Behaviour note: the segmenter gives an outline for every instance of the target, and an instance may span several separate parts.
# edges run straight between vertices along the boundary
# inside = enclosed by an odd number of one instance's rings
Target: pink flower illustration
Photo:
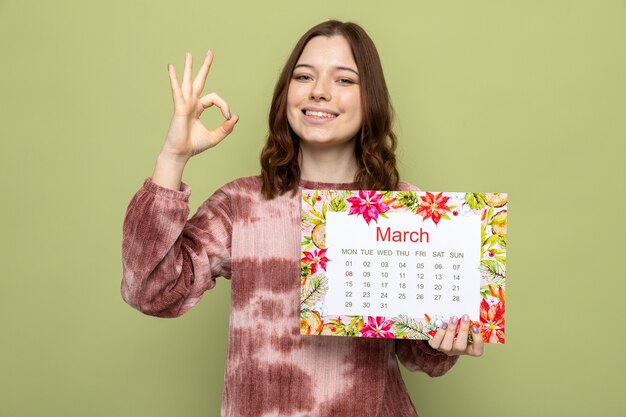
[[[330,261],[325,255],[327,249],[323,249],[319,250],[315,250],[312,252],[307,251],[303,252],[304,256],[300,262],[309,263],[311,267],[311,274],[315,274],[318,270],[320,268],[326,271],[326,263]]]
[[[389,206],[382,201],[383,195],[374,191],[367,191],[359,190],[359,196],[353,196],[345,200],[352,204],[350,208],[349,215],[362,215],[369,226],[371,220],[377,221],[379,213],[384,213],[389,210]]]
[[[424,221],[431,218],[436,225],[446,213],[451,211],[449,207],[446,204],[450,197],[443,197],[442,192],[435,195],[427,191],[426,196],[419,197],[422,201],[417,209],[416,214],[422,215]]]
[[[393,325],[393,321],[385,319],[385,317],[378,316],[374,317],[368,316],[367,319],[360,331],[361,337],[382,338],[394,338],[395,336],[391,330],[391,326]]]

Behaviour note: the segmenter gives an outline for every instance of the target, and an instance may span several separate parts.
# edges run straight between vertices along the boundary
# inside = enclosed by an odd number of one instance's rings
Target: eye
[[[354,83],[356,82],[349,78],[340,78],[339,80],[338,78],[338,83],[343,85],[347,85],[356,84]]]
[[[313,78],[308,75],[304,74],[299,74],[301,75],[294,75],[294,77],[292,77],[296,80],[303,81],[309,81]]]

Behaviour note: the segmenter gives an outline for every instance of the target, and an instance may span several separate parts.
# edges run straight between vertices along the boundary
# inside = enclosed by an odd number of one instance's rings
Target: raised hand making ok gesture
[[[230,113],[228,104],[216,93],[211,93],[201,96],[212,61],[213,55],[210,50],[206,55],[201,67],[192,82],[192,55],[187,52],[184,69],[182,83],[179,84],[174,65],[168,64],[168,70],[174,105],[174,112],[167,135],[166,141],[159,156],[152,179],[155,183],[168,188],[179,190],[182,173],[187,162],[190,158],[216,145],[231,133],[239,117]],[[226,120],[214,130],[207,129],[199,119],[203,111],[214,105],[219,108]]]

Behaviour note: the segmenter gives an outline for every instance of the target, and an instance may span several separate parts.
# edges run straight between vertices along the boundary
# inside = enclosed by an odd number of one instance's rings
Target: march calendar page
[[[489,343],[504,343],[506,259],[507,193],[477,193],[344,190],[306,190],[302,192],[301,216],[302,220],[300,329],[302,334],[379,338],[430,339],[439,326],[453,316],[470,315],[471,324],[480,328],[484,340]]]

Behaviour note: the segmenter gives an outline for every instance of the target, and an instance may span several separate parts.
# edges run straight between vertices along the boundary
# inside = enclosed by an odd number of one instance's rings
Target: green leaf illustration
[[[345,198],[343,196],[340,196],[333,198],[330,203],[330,207],[331,211],[336,212],[342,212],[347,210],[347,207],[345,202]]]
[[[492,225],[500,226],[506,223],[507,221],[507,220],[506,216],[502,217],[500,216],[495,216],[490,220],[489,224]]]
[[[497,244],[499,240],[498,235],[494,234],[490,236],[483,242],[483,246],[487,246],[489,251],[490,249]]]
[[[485,193],[466,193],[465,198],[466,203],[474,210],[483,209],[486,205],[486,198]]]
[[[499,262],[495,260],[482,260],[479,268],[482,278],[486,280],[488,283],[498,285],[503,285],[505,281],[506,276],[506,272],[504,266]]]
[[[484,242],[486,237],[486,227],[481,222],[481,242]],[[481,245],[480,255],[481,259],[484,255],[484,244]]]
[[[312,222],[317,219],[315,219],[309,215],[308,216],[308,212],[303,210],[302,212],[301,210],[301,219],[302,223],[306,226],[307,225],[316,224]]]
[[[396,336],[405,336],[411,339],[415,339],[420,340],[430,339],[429,335],[424,332],[424,326],[422,322],[417,320],[414,318],[405,315],[401,315],[392,319],[394,322],[392,326],[392,331]]]
[[[305,262],[301,262],[301,278],[305,278],[308,277],[311,273],[311,267],[310,263]]]
[[[319,274],[310,277],[305,285],[301,287],[301,309],[306,306],[313,307],[328,290],[328,285],[327,278],[323,275]]]
[[[347,317],[352,317],[352,319],[348,325],[346,331],[346,335],[353,336],[358,336],[360,331],[364,324],[364,321],[362,316],[349,316]]]
[[[493,207],[490,207],[487,214],[486,218],[489,219],[490,219],[489,224],[490,225],[491,225],[493,220],[492,217],[493,211]]]
[[[313,215],[319,218],[320,219],[325,220],[325,215],[324,215],[316,210],[314,209],[312,209],[308,211]]]
[[[415,212],[419,205],[419,197],[415,193],[411,192],[401,192],[397,194],[397,199],[396,201],[409,210]]]

